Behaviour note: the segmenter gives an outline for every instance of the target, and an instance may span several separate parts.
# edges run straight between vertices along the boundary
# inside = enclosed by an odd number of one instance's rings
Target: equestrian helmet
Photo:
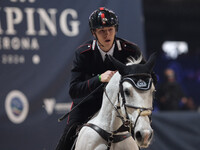
[[[118,23],[118,18],[113,11],[108,9],[104,7],[100,7],[100,8],[96,10],[90,15],[89,20],[89,24],[91,32],[92,32],[96,29],[102,28],[104,27],[108,27],[115,26],[116,30],[117,31],[118,31],[119,21]]]

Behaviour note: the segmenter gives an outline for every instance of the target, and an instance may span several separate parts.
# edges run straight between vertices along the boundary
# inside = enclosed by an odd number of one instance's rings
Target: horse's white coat
[[[131,137],[128,138],[118,143],[112,143],[111,150],[138,150],[138,146],[143,147],[147,147],[150,142],[150,137],[153,131],[150,125],[150,122],[148,116],[140,116],[137,121],[134,133],[140,132],[143,138],[141,141],[136,141]],[[110,102],[104,92],[101,110],[88,122],[94,124],[105,130],[110,133],[118,129],[122,124],[122,120],[115,116],[118,115]],[[80,132],[77,141],[76,146],[76,150],[106,150],[107,146],[107,142],[95,131],[89,127],[83,127]],[[124,82],[122,86],[131,92],[129,96],[125,95],[126,103],[135,106],[141,107],[148,108],[152,107],[152,92],[154,91],[154,87],[153,83],[150,90],[146,91],[142,91],[135,89],[129,82]],[[118,105],[122,106],[121,96],[120,98],[120,104],[118,104],[118,99],[117,94],[119,91],[119,83],[121,75],[117,71],[106,87],[106,91],[109,98],[115,106]],[[134,124],[136,119],[139,114],[138,110],[131,108],[127,108],[130,119]],[[125,117],[125,112],[124,107],[121,107],[121,110],[119,110],[121,116]],[[121,134],[123,133],[118,133]]]

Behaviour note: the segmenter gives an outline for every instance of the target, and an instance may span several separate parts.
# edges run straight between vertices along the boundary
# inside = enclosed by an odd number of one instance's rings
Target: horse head
[[[155,90],[155,89],[152,76],[152,71],[155,64],[156,53],[153,53],[147,62],[143,64],[138,64],[140,63],[138,61],[134,61],[134,60],[126,65],[120,62],[113,57],[109,56],[110,59],[118,71],[121,76],[121,79],[119,83],[119,91],[120,95],[121,95],[119,99],[121,108],[121,115],[123,116],[124,124],[129,127],[133,137],[137,143],[140,148],[148,147],[151,141],[153,134],[153,130],[151,127],[151,121],[150,117],[153,109],[153,97]],[[141,56],[139,60],[140,62],[141,60]]]

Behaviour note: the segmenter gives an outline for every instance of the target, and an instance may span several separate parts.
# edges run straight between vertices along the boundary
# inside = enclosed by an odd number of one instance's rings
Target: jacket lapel
[[[92,62],[96,62],[95,64],[95,68],[99,71],[97,72],[101,72],[105,71],[105,69],[102,57],[98,49],[97,45],[96,44],[94,51],[94,61]]]

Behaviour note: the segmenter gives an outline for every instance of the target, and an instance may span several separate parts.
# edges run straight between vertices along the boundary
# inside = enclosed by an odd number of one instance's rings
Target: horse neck
[[[94,119],[95,124],[96,124],[102,128],[107,131],[113,131],[120,127],[122,123],[121,120],[116,116],[118,115],[116,111],[113,107],[118,104],[118,96],[119,86],[116,85],[119,84],[120,77],[119,73],[116,73],[112,78],[107,85],[105,90],[104,92],[102,104],[101,108],[98,114]]]

